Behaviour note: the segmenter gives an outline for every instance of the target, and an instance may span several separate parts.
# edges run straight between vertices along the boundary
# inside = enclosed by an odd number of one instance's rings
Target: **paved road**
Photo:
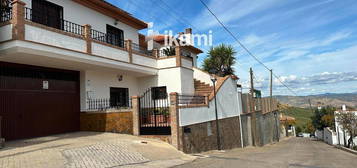
[[[321,142],[306,138],[292,138],[276,144],[267,146],[260,148],[250,148],[231,150],[224,153],[209,153],[207,158],[201,158],[191,163],[179,166],[176,168],[189,168],[193,167],[202,168],[357,168],[357,155],[356,155],[340,150]]]

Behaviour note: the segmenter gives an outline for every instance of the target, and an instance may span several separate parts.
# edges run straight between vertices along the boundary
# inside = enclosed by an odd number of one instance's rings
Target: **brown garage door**
[[[79,72],[31,66],[0,62],[0,116],[2,116],[1,131],[3,137],[7,140],[35,137],[74,131],[79,131],[79,125],[80,100],[79,93]]]

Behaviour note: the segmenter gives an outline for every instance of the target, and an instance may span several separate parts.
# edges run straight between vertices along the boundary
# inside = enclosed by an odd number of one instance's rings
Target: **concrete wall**
[[[92,54],[108,58],[121,61],[128,62],[129,62],[129,56],[127,51],[122,50],[111,47],[97,43],[95,42],[96,41],[92,42]]]
[[[193,76],[194,76],[195,79],[200,80],[200,81],[210,85],[211,86],[213,85],[211,79],[210,75],[206,72],[205,72],[202,70],[197,68],[193,68],[194,72]]]
[[[197,124],[189,125],[183,127],[183,130],[187,130],[183,134],[183,151],[186,153],[197,153],[212,150],[217,150],[217,140],[216,121],[208,121],[210,122],[205,122]],[[227,118],[219,120],[220,139],[221,143],[221,149],[228,149],[237,148],[241,147],[240,126],[239,117],[230,117],[232,118]]]
[[[263,146],[267,144],[270,144],[274,142],[277,142],[279,137],[281,137],[280,122],[278,118],[279,114],[278,113],[275,117],[274,112],[263,114],[260,112],[256,112],[256,129],[255,131],[257,136],[257,140],[258,144],[255,145],[259,146]],[[253,114],[249,113],[247,114],[241,115],[243,142],[244,146],[250,146],[254,144],[253,142],[252,131],[252,121],[252,115]]]
[[[124,38],[127,39],[131,39],[133,42],[138,44],[138,30],[118,21],[118,25],[114,25],[115,19],[108,16],[102,14],[86,7],[76,3],[70,0],[47,0],[63,7],[64,19],[77,24],[82,25],[89,24],[93,27],[91,28],[101,32],[106,33],[106,26],[107,24],[120,29],[124,31]],[[22,1],[26,3],[26,7],[32,8],[32,0],[24,0]]]
[[[324,140],[327,144],[334,145],[338,144],[338,141],[336,133],[329,128],[324,128]]]
[[[239,116],[240,115],[237,89],[235,80],[228,78],[217,93],[217,102],[218,116],[220,119]],[[215,105],[213,100],[209,102],[209,106],[189,108],[183,108],[179,109],[180,122],[180,126],[184,126],[189,125],[201,123],[209,121],[215,120]],[[185,82],[185,80],[182,81]]]
[[[12,24],[11,24],[4,26],[0,27],[0,42],[3,41],[9,40],[12,39]]]

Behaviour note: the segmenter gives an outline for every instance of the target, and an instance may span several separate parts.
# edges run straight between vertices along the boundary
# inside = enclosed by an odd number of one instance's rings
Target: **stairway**
[[[205,83],[200,81],[201,80],[198,80],[194,79],[194,85],[195,91],[195,95],[208,95],[213,91],[213,87],[208,84]]]

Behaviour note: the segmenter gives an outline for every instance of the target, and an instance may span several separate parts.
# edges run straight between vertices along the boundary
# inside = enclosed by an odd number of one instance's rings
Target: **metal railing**
[[[195,95],[178,95],[178,103],[180,106],[197,105],[205,105],[209,102],[207,102],[208,97],[207,96]]]
[[[100,98],[102,99],[88,99],[87,102],[87,110],[93,111],[94,110],[100,110],[117,109],[127,109],[132,108],[131,98],[125,102],[121,102],[116,99],[104,98]]]
[[[119,47],[124,48],[124,44],[125,44],[123,39],[119,38],[119,36],[113,34],[109,34],[105,33],[95,30],[92,29],[91,32],[91,36],[93,40],[95,40],[112,45]]]
[[[146,49],[148,48],[143,47],[138,44],[134,43],[130,44],[132,45],[132,50],[135,52],[150,56],[154,55],[153,54],[152,51],[148,50]]]
[[[65,32],[71,33],[82,36],[84,33],[84,26],[56,17],[57,16],[52,16],[44,15],[43,12],[39,11],[35,11],[29,8],[25,7],[25,19],[33,22],[38,23],[43,25],[61,30]]]
[[[0,23],[3,22],[4,22],[8,21],[12,19],[12,9],[10,8],[6,8],[8,9],[1,9],[0,12]]]

